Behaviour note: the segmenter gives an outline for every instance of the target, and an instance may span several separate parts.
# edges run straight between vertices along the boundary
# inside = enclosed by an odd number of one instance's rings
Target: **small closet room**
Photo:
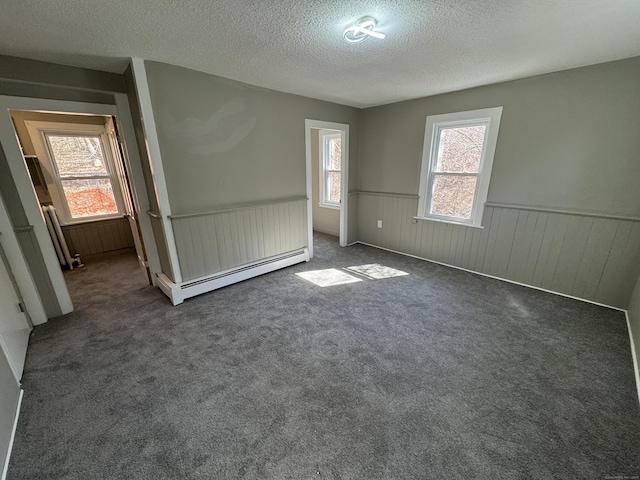
[[[10,111],[16,133],[38,202],[75,309],[100,300],[106,291],[122,290],[123,294],[132,289],[143,288],[151,282],[146,266],[144,247],[139,231],[138,213],[134,209],[125,158],[126,151],[119,138],[115,118],[108,115],[86,115],[17,110]]]

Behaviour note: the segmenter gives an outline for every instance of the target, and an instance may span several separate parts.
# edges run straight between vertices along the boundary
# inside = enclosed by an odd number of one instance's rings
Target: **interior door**
[[[140,268],[151,285],[151,273],[148,264],[146,253],[140,232],[138,213],[132,200],[133,194],[127,172],[126,151],[118,136],[115,123],[113,119],[108,122],[107,130],[114,158],[114,163],[119,179],[127,217],[131,229]]]
[[[4,252],[0,243],[0,345],[18,383],[22,375],[31,328],[15,287],[9,269]],[[2,239],[0,231],[0,242]]]

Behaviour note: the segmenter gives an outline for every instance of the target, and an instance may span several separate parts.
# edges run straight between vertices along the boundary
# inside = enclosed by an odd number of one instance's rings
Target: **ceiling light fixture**
[[[380,39],[384,39],[385,35],[373,30],[377,23],[376,19],[367,16],[359,19],[354,26],[350,27],[345,30],[343,35],[345,40],[350,43],[358,43],[363,41],[370,36]]]

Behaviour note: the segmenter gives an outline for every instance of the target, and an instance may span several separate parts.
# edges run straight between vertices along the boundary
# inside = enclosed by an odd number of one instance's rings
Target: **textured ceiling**
[[[277,90],[360,107],[377,105],[640,55],[640,0],[382,0],[378,1],[294,0],[269,1],[265,0],[5,0],[0,12],[0,53],[121,73],[132,56],[178,65]],[[369,39],[360,44],[348,44],[341,38],[344,29],[365,14],[378,18],[378,30],[386,34],[385,40]]]

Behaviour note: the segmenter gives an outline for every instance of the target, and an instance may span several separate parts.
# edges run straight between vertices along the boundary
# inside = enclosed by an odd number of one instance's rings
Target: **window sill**
[[[78,220],[76,219],[69,222],[64,223],[60,220],[61,226],[74,226],[104,221],[115,220],[127,217],[123,214],[116,214],[118,215],[113,215],[94,217],[82,220]]]
[[[318,206],[322,208],[324,208],[336,210],[340,210],[340,205],[332,205],[321,203],[319,203]]]
[[[480,229],[484,229],[484,226],[452,221],[434,218],[430,217],[426,217],[414,216],[413,218],[417,220],[423,220],[436,222],[461,226],[475,228]]]

